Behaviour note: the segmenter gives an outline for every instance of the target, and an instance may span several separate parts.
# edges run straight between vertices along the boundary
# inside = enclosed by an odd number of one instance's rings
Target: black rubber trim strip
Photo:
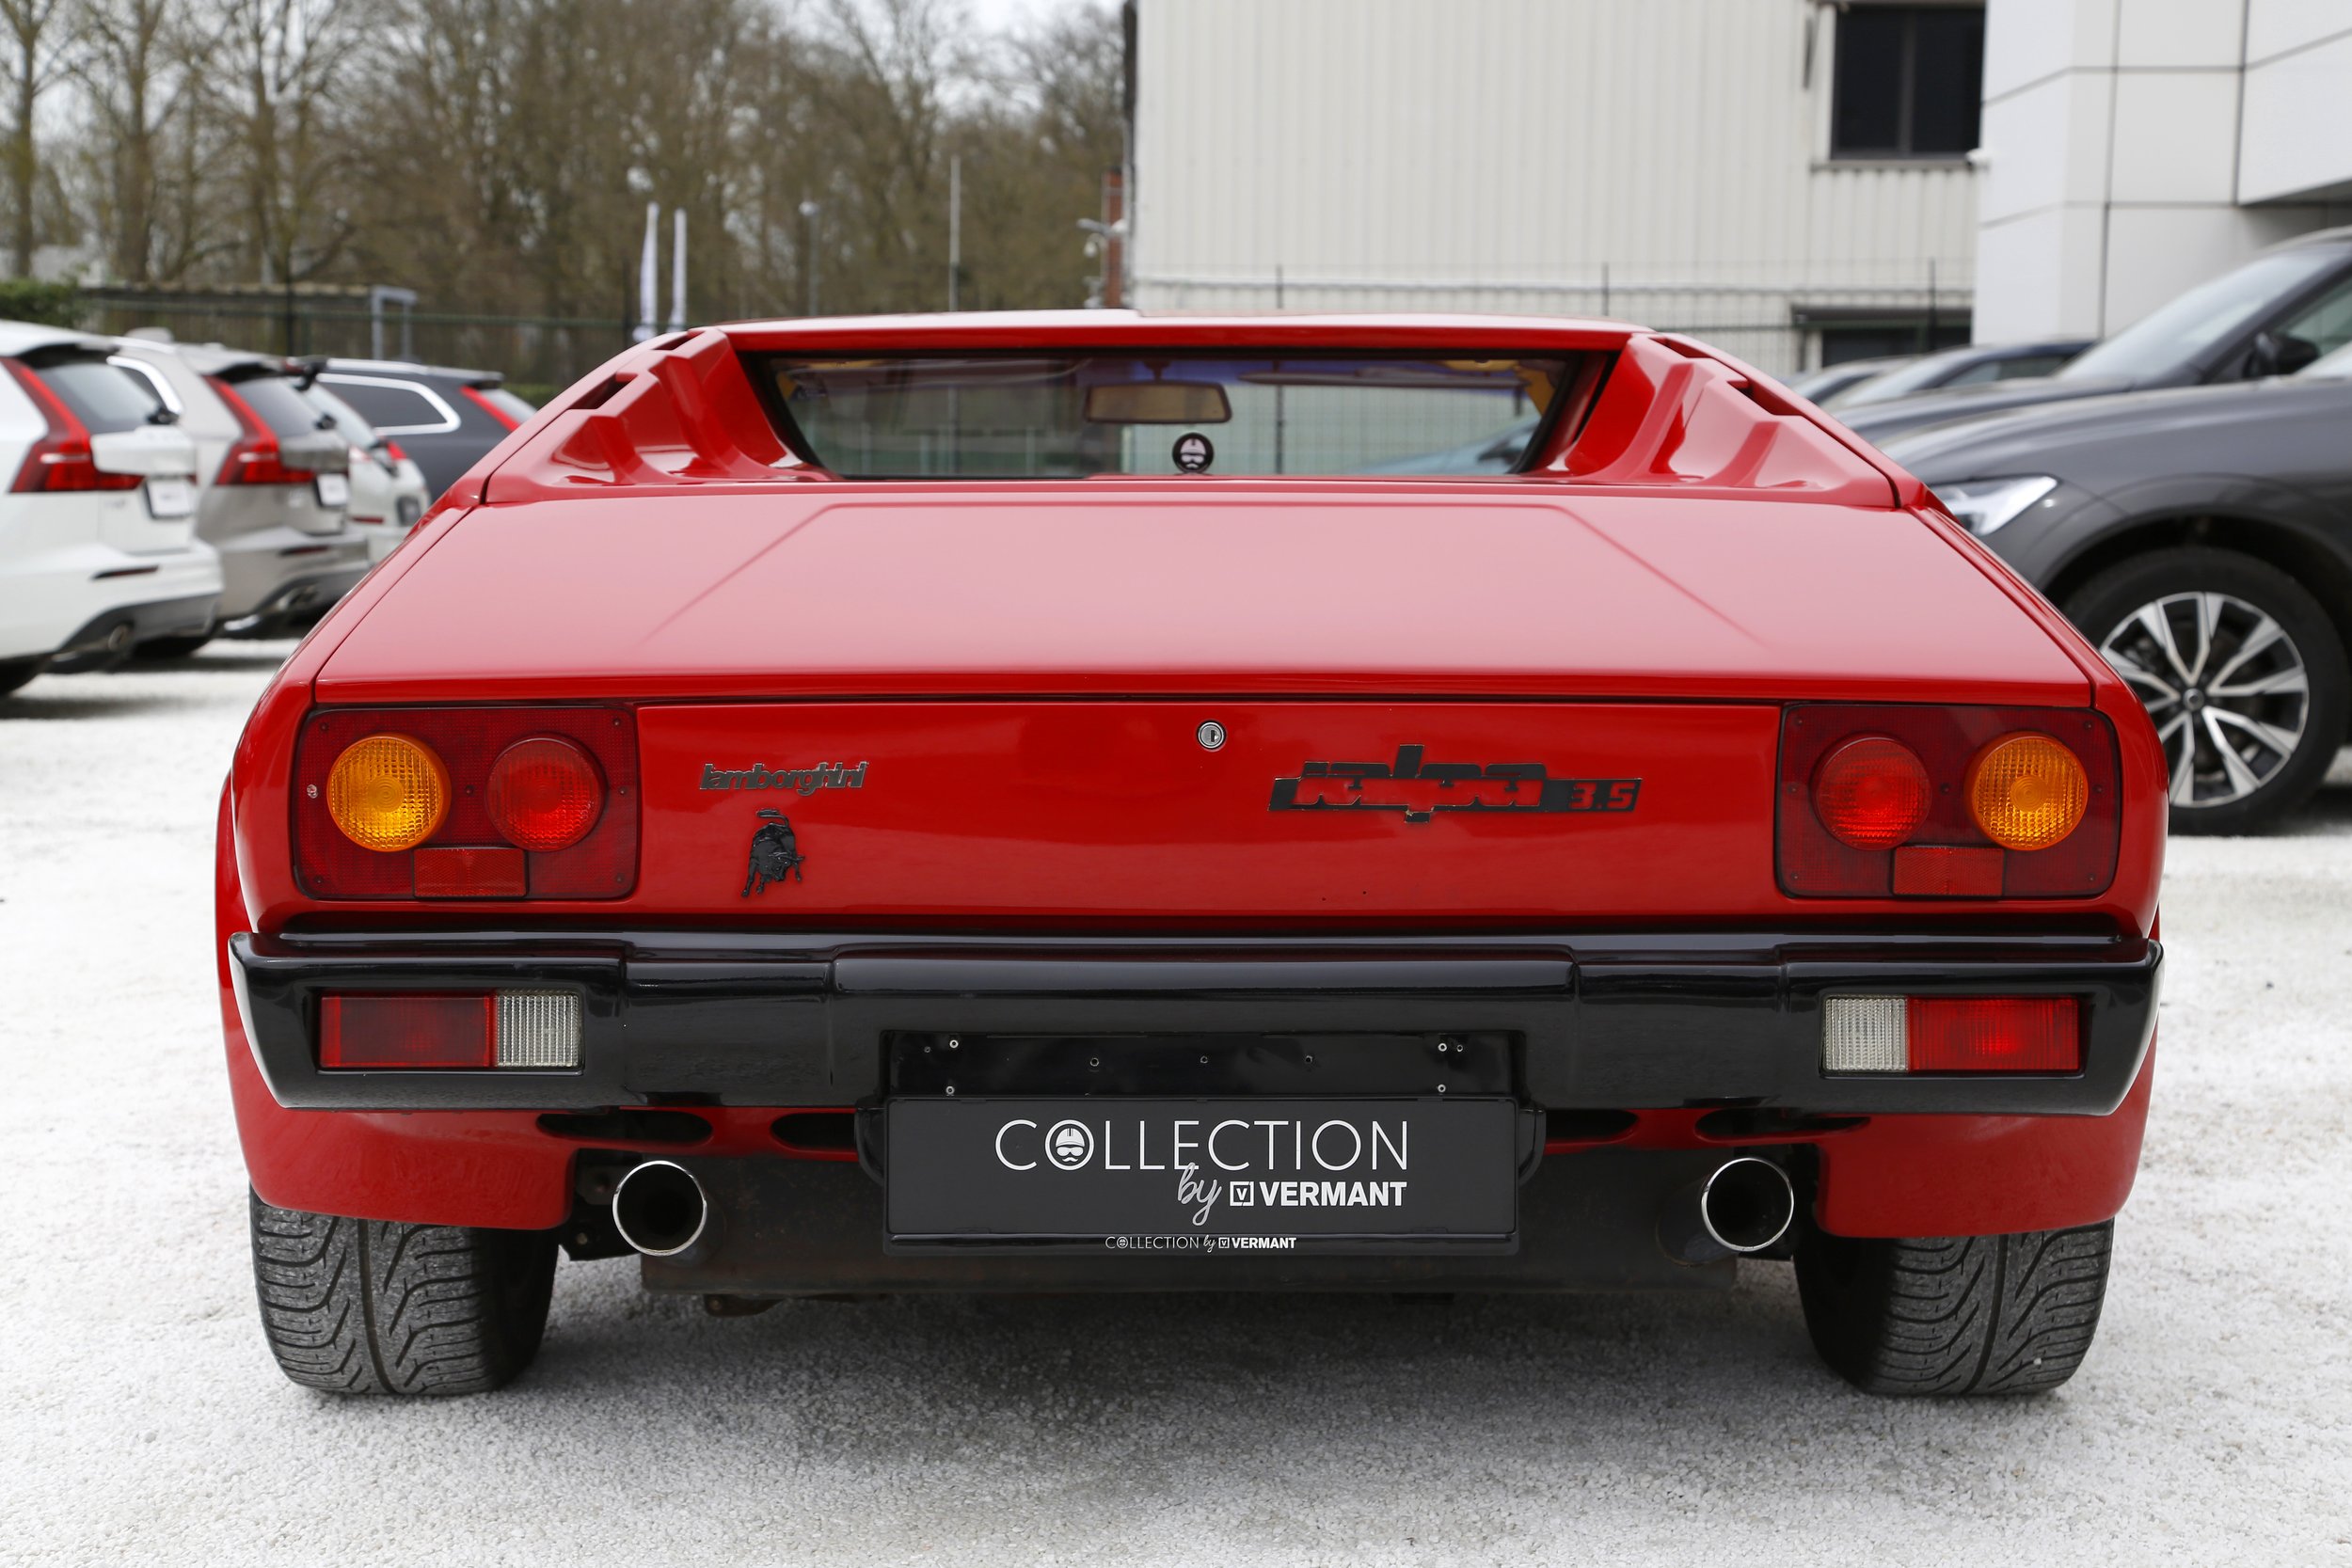
[[[648,1105],[850,1106],[875,1103],[884,1091],[888,1042],[903,1035],[1254,1037],[1467,1035],[1513,1040],[1515,1090],[1530,1105],[1570,1109],[1772,1108],[1801,1113],[2107,1115],[2128,1093],[2152,1041],[2163,954],[2156,942],[2076,937],[1822,939],[1742,933],[1610,937],[1142,939],[935,938],[645,931],[615,933],[361,933],[230,941],[230,971],[253,1054],[280,1104],[300,1108],[583,1110]],[[574,990],[583,1003],[580,1070],[324,1072],[315,1066],[316,999],[324,992],[493,990],[504,986]],[[1825,1076],[1819,1068],[1821,999],[1849,992],[1915,995],[2068,995],[2083,1004],[2085,1067],[2079,1075]]]

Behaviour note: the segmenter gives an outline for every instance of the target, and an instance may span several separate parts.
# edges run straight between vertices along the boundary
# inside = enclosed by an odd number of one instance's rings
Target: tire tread
[[[1800,1288],[1809,1330],[1825,1362],[1868,1392],[1899,1396],[2026,1394],[2058,1387],[2074,1373],[2090,1348],[2102,1307],[2111,1255],[2112,1221],[2073,1229],[1963,1238],[1857,1240],[1815,1236],[1798,1253]]]
[[[555,1258],[553,1240],[540,1233],[361,1220],[278,1208],[249,1198],[255,1279],[265,1338],[284,1374],[297,1385],[337,1393],[452,1395],[485,1391],[505,1385],[531,1363],[543,1337]]]

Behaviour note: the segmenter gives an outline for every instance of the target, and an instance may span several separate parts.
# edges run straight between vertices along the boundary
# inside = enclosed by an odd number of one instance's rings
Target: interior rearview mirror
[[[1083,417],[1090,423],[1120,425],[1152,424],[1182,425],[1220,424],[1231,420],[1232,412],[1224,387],[1216,383],[1154,381],[1099,385],[1089,388],[1084,401]]]

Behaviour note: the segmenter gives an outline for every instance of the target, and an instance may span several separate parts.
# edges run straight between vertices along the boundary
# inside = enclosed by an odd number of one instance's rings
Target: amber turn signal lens
[[[389,853],[407,850],[430,837],[443,822],[451,801],[448,772],[437,753],[412,737],[398,734],[377,734],[362,738],[343,751],[330,768],[326,788],[328,812],[337,828],[354,843],[366,849]]]
[[[1884,850],[1903,844],[1925,819],[1932,796],[1927,770],[1915,753],[1898,741],[1883,736],[1865,736],[1841,743],[1822,759],[1814,782],[1815,807],[1822,824],[1836,840],[1858,850]]]
[[[565,739],[538,736],[515,742],[500,754],[489,772],[487,802],[492,821],[510,843],[528,850],[549,851],[568,847],[587,836],[602,811],[606,788],[595,763],[581,748]]]
[[[2089,802],[2089,784],[2083,765],[2071,750],[2048,735],[2024,731],[1998,739],[1980,751],[1970,766],[1966,790],[1972,816],[1986,836],[2008,850],[2033,851],[2048,848],[2066,839],[2083,820]]]

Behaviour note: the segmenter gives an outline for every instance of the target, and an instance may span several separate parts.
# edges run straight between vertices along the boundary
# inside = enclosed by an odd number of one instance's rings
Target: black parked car
[[[1888,443],[1887,453],[1931,485],[1953,515],[2051,597],[2143,696],[2167,748],[2175,832],[2242,832],[2270,825],[2314,791],[2347,736],[2352,692],[2345,648],[2352,643],[2352,348],[2344,348],[2290,378],[2107,397],[1940,426]]]
[[[378,435],[392,439],[418,463],[436,499],[534,411],[530,404],[504,388],[500,372],[430,367],[400,361],[335,358],[327,360],[318,379],[356,409]]]
[[[1875,443],[1919,427],[2012,408],[2136,390],[2239,382],[2292,373],[2352,340],[2352,227],[2311,233],[2266,249],[2234,270],[2184,293],[2124,330],[2096,344],[2046,378],[2004,382],[1989,388],[1939,391],[1839,410],[1844,424]]]

